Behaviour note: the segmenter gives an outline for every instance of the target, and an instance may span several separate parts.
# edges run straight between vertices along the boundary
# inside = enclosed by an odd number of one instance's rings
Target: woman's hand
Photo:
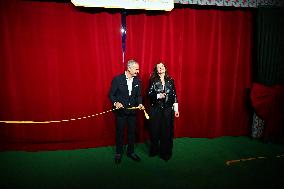
[[[159,93],[159,98],[162,99],[166,97],[166,93]]]
[[[179,117],[179,111],[175,111],[175,117]]]

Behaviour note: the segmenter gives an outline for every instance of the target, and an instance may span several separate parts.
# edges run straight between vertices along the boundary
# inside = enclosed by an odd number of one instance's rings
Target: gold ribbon
[[[82,117],[68,119],[60,120],[44,121],[0,121],[0,123],[13,124],[41,124],[56,123],[72,121],[85,119],[93,117],[100,115],[117,110],[119,109],[115,108],[113,109],[111,109],[106,111],[91,115]],[[149,119],[149,116],[145,110],[144,108],[144,114],[146,119]],[[129,107],[131,108],[126,108],[129,109],[139,109],[139,107]]]
[[[145,109],[143,109],[144,113],[146,119],[149,119],[150,118],[148,114]],[[139,107],[129,107],[131,108],[126,108],[130,110],[136,109],[139,109]]]
[[[239,159],[226,161],[226,165],[228,165],[228,166],[234,163],[248,161],[260,159],[266,159],[268,158],[263,156],[259,156],[257,157],[252,157]],[[280,157],[284,157],[284,153],[283,155],[276,155],[275,157],[279,158]]]

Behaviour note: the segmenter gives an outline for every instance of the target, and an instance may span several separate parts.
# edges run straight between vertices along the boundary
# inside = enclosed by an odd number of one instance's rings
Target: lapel
[[[168,87],[169,81],[167,80],[165,80],[164,92],[166,92]]]
[[[124,89],[128,94],[129,90],[128,92],[128,87],[125,73],[121,75],[123,76],[121,77],[124,88]],[[137,77],[133,77],[133,81],[132,86],[131,97],[134,93],[134,91],[137,86],[138,88],[138,83],[139,85]]]
[[[128,89],[126,77],[124,73],[121,75],[121,81],[123,88],[124,91],[125,89],[128,93]]]
[[[133,95],[136,88],[138,84],[136,76],[135,78],[134,76],[132,86],[131,97]]]

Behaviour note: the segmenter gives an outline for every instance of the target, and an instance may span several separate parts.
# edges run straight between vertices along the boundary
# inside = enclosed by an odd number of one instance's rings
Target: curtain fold
[[[264,85],[269,86],[275,85],[284,84],[284,39],[283,35],[284,29],[284,13],[283,8],[259,8],[257,12],[256,45],[256,54],[255,73],[256,71],[255,80],[256,82]]]
[[[30,150],[47,149],[69,149],[100,146],[113,144],[115,139],[114,117],[111,113],[95,116],[91,116],[112,108],[112,106],[108,98],[108,90],[113,76],[123,71],[120,28],[121,22],[121,17],[119,13],[96,12],[95,10],[84,11],[75,7],[70,3],[64,3],[29,1],[10,0],[12,1],[0,1],[0,84],[1,88],[0,95],[0,120],[56,121],[69,120],[64,122],[44,124],[40,123],[12,124],[0,123],[0,133],[1,149],[26,149]]]
[[[251,85],[251,59],[252,37],[252,13],[248,10],[218,10],[181,8],[162,15],[154,14],[149,14],[127,15],[126,60],[132,58],[137,59],[141,66],[141,78],[143,83],[144,97],[146,95],[148,80],[155,64],[159,61],[164,61],[168,68],[169,73],[175,80],[179,100],[180,114],[180,118],[176,119],[175,132],[175,137],[215,137],[227,135],[233,136],[244,135],[248,134],[250,114],[245,104],[249,98],[248,91]],[[146,131],[144,127],[140,127],[140,132],[141,138],[145,137],[142,131]]]
[[[257,83],[253,83],[252,89],[250,94],[252,105],[257,116],[261,118],[264,122],[264,127],[262,135],[259,136],[265,141],[279,142],[283,142],[284,136],[284,120],[283,116],[284,112],[284,85],[279,85],[267,86]]]

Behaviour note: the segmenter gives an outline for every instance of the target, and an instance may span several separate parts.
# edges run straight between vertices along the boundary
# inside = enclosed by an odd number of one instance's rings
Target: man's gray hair
[[[133,59],[129,60],[127,64],[127,68],[129,68],[133,66],[134,64],[138,64],[138,62]]]

